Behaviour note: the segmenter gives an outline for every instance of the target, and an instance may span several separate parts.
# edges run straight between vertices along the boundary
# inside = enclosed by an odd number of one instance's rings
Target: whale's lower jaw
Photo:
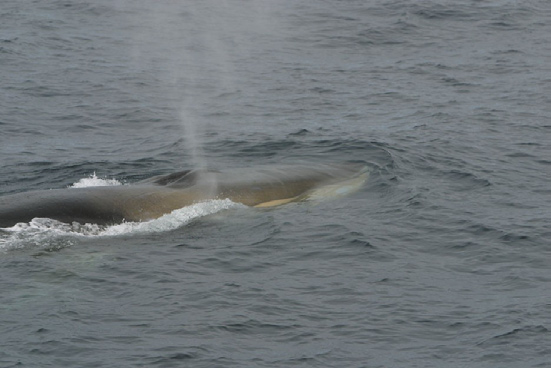
[[[349,195],[358,190],[364,185],[368,178],[368,172],[363,172],[352,178],[343,180],[343,181],[321,186],[301,195],[289,198],[284,198],[260,203],[254,206],[256,208],[265,208],[279,206],[293,202],[304,201],[317,201]]]
[[[299,197],[292,197],[294,198],[289,198],[273,200],[261,203],[258,204],[253,207],[257,208],[262,208],[273,207],[283,205],[298,200]]]

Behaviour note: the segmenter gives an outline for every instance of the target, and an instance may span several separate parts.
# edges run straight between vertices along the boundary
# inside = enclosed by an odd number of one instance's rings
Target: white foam
[[[36,218],[28,223],[19,223],[9,228],[1,229],[6,235],[0,235],[0,251],[31,246],[36,246],[57,249],[72,245],[79,238],[106,237],[171,231],[187,224],[196,219],[235,207],[245,207],[244,205],[233,202],[228,199],[222,200],[213,200],[195,204],[176,210],[157,219],[145,222],[124,222],[120,224],[109,226],[102,226],[95,224],[80,224],[75,222],[69,224],[46,218]]]
[[[98,235],[107,236],[112,236],[130,233],[149,233],[170,231],[180,227],[198,218],[213,214],[234,207],[245,207],[244,205],[233,202],[227,198],[223,200],[212,200],[199,203],[175,210],[168,214],[164,215],[157,219],[145,222],[125,222],[121,224],[110,226],[101,231]]]
[[[111,186],[122,185],[122,183],[115,179],[106,179],[98,178],[95,172],[87,178],[83,178],[69,186],[71,188],[79,188],[99,186]]]

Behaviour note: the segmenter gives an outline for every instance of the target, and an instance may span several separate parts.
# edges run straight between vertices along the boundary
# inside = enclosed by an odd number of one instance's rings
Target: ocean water
[[[155,175],[197,167],[224,168],[279,163],[362,161],[370,167],[370,178],[359,191],[343,198],[292,204],[264,211],[221,200],[189,207],[151,223],[122,225],[106,229],[91,225],[57,224],[42,219],[0,231],[0,367],[551,367],[551,5],[544,0],[346,1],[251,1],[2,0],[0,12],[0,195],[77,185],[125,185]]]

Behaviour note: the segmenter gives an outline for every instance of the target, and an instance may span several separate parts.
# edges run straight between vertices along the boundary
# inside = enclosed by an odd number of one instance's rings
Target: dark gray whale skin
[[[68,223],[93,223],[103,225],[119,223],[126,221],[146,221],[157,218],[174,210],[199,202],[214,199],[227,199],[250,206],[265,207],[278,205],[302,199],[318,187],[348,180],[367,172],[364,164],[339,164],[278,165],[215,171],[199,170],[184,171],[162,176],[158,176],[129,185],[55,189],[26,192],[0,197],[0,227],[5,228],[23,222],[29,222],[34,218],[48,218]]]

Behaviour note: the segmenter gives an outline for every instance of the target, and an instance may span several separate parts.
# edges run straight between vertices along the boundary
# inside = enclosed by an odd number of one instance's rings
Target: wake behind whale
[[[286,165],[275,165],[250,168],[227,169],[218,171],[200,170],[189,170],[150,178],[131,185],[115,186],[59,189],[35,191],[0,197],[0,227],[9,227],[19,223],[29,222],[36,218],[48,218],[67,223],[72,223],[108,225],[124,222],[141,222],[158,218],[175,210],[201,202],[217,199],[226,199],[249,206],[260,207],[270,207],[314,197],[332,196],[346,193],[361,186],[367,177],[367,170],[364,164],[340,164]]]

